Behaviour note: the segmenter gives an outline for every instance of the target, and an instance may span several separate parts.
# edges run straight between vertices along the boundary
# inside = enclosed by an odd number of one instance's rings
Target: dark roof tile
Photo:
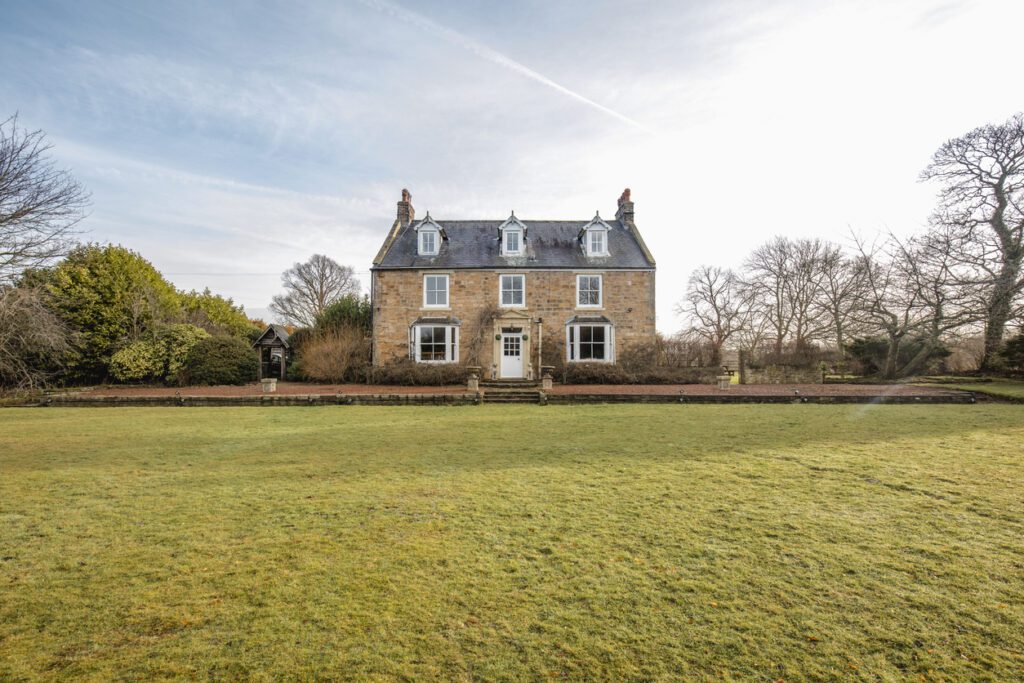
[[[403,228],[379,263],[376,269],[485,268],[501,268],[644,269],[655,267],[647,258],[632,231],[617,220],[605,221],[612,228],[608,240],[609,255],[605,257],[587,257],[583,252],[578,238],[580,231],[590,221],[539,221],[523,220],[527,227],[526,254],[522,256],[501,256],[497,229],[504,221],[434,220],[444,228],[448,239],[443,240],[438,254],[434,256],[418,256],[416,233],[412,225]]]

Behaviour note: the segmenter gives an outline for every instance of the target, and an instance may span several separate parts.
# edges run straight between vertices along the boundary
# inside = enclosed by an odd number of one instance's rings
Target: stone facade
[[[564,352],[566,322],[574,316],[605,316],[614,326],[615,354],[632,344],[653,341],[655,336],[655,272],[651,270],[624,271],[523,269],[465,270],[410,270],[374,270],[372,277],[373,305],[373,359],[377,365],[409,356],[409,326],[420,317],[452,317],[460,320],[460,363],[482,366],[485,377],[492,377],[499,353],[497,335],[504,327],[520,327],[528,335],[523,350],[529,364],[527,376],[539,377],[540,357],[545,344],[556,345]],[[525,308],[499,308],[499,275],[525,273]],[[449,308],[423,308],[423,281],[426,274],[447,274],[449,278]],[[598,308],[577,306],[576,274],[602,275],[602,306]]]

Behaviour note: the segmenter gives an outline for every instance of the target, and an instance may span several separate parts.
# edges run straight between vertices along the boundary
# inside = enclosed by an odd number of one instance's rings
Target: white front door
[[[502,337],[501,354],[502,352],[500,377],[505,379],[514,378],[520,378],[524,377],[523,367],[522,346],[522,333],[504,333]]]

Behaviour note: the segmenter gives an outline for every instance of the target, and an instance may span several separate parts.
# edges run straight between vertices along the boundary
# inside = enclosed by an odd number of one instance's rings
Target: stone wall
[[[566,321],[575,315],[599,315],[607,317],[614,326],[617,353],[635,342],[653,342],[655,335],[655,272],[646,270],[616,271],[533,270],[527,269],[425,270],[375,270],[372,275],[373,299],[373,354],[375,365],[408,356],[409,325],[419,317],[454,317],[460,320],[460,363],[481,365],[486,370],[494,361],[494,322],[485,314],[486,321],[481,327],[481,316],[492,309],[505,318],[503,324],[520,320],[529,337],[524,351],[535,369],[540,366],[539,347],[551,343],[564,345]],[[499,308],[499,274],[525,273],[525,308]],[[603,276],[602,308],[577,308],[576,303],[576,274],[599,274]],[[423,277],[427,274],[449,274],[449,308],[423,308]]]
[[[823,384],[823,372],[818,368],[807,368],[783,365],[768,365],[763,367],[753,368],[748,366],[744,367],[741,378],[743,384]]]

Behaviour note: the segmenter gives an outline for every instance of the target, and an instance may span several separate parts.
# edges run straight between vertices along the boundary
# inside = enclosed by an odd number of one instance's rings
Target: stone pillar
[[[542,384],[542,391],[549,391],[552,389],[553,381],[553,376],[554,366],[541,366]]]
[[[468,372],[467,385],[467,392],[476,393],[479,391],[479,380],[481,368],[478,366],[470,366],[466,368]]]

